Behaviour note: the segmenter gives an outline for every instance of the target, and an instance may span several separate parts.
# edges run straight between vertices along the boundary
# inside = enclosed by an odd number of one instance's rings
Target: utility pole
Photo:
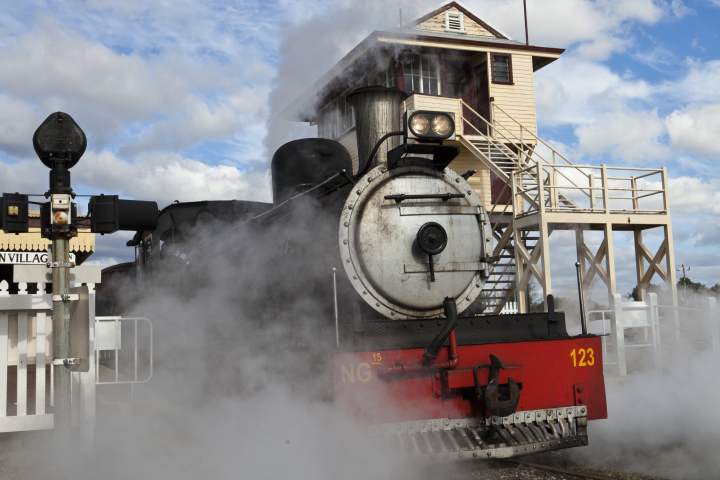
[[[687,291],[688,281],[687,274],[691,269],[691,267],[681,263],[681,267],[676,269],[678,272],[682,270],[682,276],[680,280],[681,286],[682,298],[684,304],[687,300]]]
[[[682,279],[686,279],[687,278],[686,273],[686,271],[690,271],[691,267],[683,264],[681,264],[681,267],[676,270],[681,271],[682,271]]]

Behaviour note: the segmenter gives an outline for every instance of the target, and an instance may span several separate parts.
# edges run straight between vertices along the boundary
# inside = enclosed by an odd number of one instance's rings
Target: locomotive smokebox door
[[[466,180],[449,168],[442,171],[415,165],[388,170],[385,165],[380,165],[360,179],[346,201],[340,221],[339,242],[344,267],[357,293],[375,310],[390,319],[416,319],[443,316],[443,300],[447,297],[455,299],[459,311],[463,311],[473,303],[480,294],[488,269],[486,260],[490,252],[491,233],[488,217],[478,197]]]

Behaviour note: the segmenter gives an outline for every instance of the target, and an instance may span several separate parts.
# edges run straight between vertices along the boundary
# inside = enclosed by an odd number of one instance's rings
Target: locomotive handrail
[[[464,198],[466,195],[459,193],[444,193],[442,194],[397,194],[385,195],[385,200],[393,200],[397,203],[400,203],[405,200],[422,199],[439,199],[443,201],[447,201],[451,199],[458,198]]]

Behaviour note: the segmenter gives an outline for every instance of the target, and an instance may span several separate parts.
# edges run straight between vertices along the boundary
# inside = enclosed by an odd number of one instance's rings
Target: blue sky
[[[399,7],[406,19],[416,17],[441,5],[433,1],[305,1],[176,1],[94,0],[57,2],[0,0],[0,190],[44,192],[47,174],[32,154],[31,134],[48,113],[60,109],[71,113],[89,135],[89,150],[73,172],[73,181],[81,193],[106,192],[167,202],[215,198],[269,199],[268,146],[288,137],[274,125],[268,140],[270,118],[286,103],[372,30],[396,25]],[[556,0],[552,2],[528,0],[531,43],[568,48],[562,59],[543,69],[536,77],[540,134],[555,142],[577,162],[669,167],[678,264],[690,264],[691,276],[712,284],[720,280],[720,172],[715,163],[720,153],[720,31],[720,0]],[[523,39],[520,0],[463,1],[465,6],[513,38]],[[107,262],[129,256],[122,235],[99,239],[97,259]],[[621,251],[619,263],[628,264],[627,252]]]

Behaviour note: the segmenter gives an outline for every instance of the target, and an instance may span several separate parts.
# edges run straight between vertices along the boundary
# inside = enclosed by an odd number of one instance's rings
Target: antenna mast
[[[526,0],[523,0],[524,18],[525,31],[525,35],[526,45],[529,45],[528,24]]]

